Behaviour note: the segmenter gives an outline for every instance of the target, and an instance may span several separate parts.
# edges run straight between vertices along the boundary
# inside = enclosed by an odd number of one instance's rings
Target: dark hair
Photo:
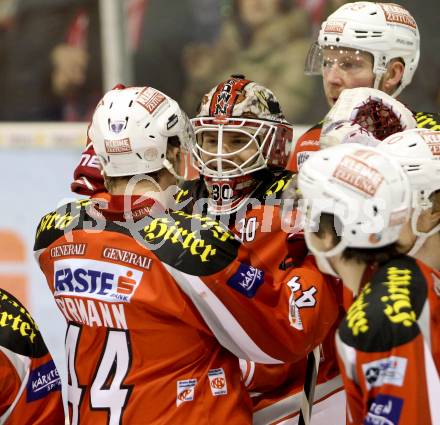
[[[357,248],[349,247],[344,250],[341,257],[345,260],[353,260],[359,263],[383,263],[401,255],[402,250],[398,242],[393,243],[379,248]],[[341,239],[337,234],[341,234],[343,227],[339,218],[333,214],[327,213],[321,213],[317,235],[320,238],[324,237],[324,233],[330,233],[332,238],[333,245],[337,245]]]
[[[440,211],[440,190],[437,190],[430,194],[429,199],[432,202],[433,206],[433,211],[436,212]]]
[[[178,136],[170,136],[172,137],[168,137],[168,141],[167,141],[170,146],[179,148],[181,145],[180,140]]]

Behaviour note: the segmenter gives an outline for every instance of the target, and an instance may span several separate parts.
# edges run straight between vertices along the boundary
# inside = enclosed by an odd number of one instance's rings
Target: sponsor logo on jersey
[[[82,256],[85,254],[86,250],[87,244],[63,244],[65,245],[56,246],[50,249],[50,258],[55,258],[67,256]]]
[[[371,292],[371,287],[370,283],[367,283],[362,291],[350,307],[345,318],[348,328],[350,328],[354,336],[365,333],[369,330],[369,325],[367,316],[366,311],[366,307],[370,304],[366,302],[366,298]]]
[[[105,149],[108,154],[120,154],[131,153],[132,149],[130,141],[127,137],[123,139],[115,140],[104,140],[105,145]]]
[[[61,381],[57,369],[52,359],[50,361],[30,371],[29,379],[27,385],[27,390],[26,401],[30,402],[42,399],[51,392],[61,390]]]
[[[167,99],[163,94],[151,87],[147,87],[142,90],[138,95],[135,101],[143,107],[151,114]]]
[[[390,356],[391,357],[384,358],[361,365],[366,379],[366,386],[369,391],[373,387],[381,387],[382,385],[389,384],[397,386],[402,386],[405,378],[407,363],[407,359],[402,357]]]
[[[237,271],[227,282],[228,285],[242,294],[249,298],[254,297],[258,289],[264,281],[264,272],[261,270],[245,264],[240,264],[240,265]]]
[[[365,425],[395,425],[399,424],[399,421],[403,404],[403,399],[395,397],[390,395],[378,394],[372,401],[366,418],[364,422]]]
[[[299,152],[297,155],[297,170],[301,170],[300,169],[306,160],[308,160],[311,155],[311,152],[307,151],[303,151],[305,152]]]
[[[73,258],[69,259],[58,260],[54,262],[54,296],[67,296],[93,298],[103,301],[118,302],[130,302],[131,299],[143,276],[143,272],[122,265],[106,262],[87,259],[77,259]]]
[[[223,368],[219,368],[217,369],[212,369],[208,371],[208,376],[210,384],[211,391],[213,396],[227,395],[227,388],[226,377]]]
[[[105,247],[102,252],[102,258],[114,260],[140,267],[148,271],[151,267],[152,259],[130,251],[118,249],[120,248]]]
[[[320,143],[319,138],[318,140],[314,139],[307,139],[301,142],[300,141],[300,146],[303,147],[310,146],[314,146],[318,149],[319,149]]]
[[[63,230],[70,225],[73,221],[79,217],[79,214],[73,215],[67,211],[64,215],[57,212],[51,212],[43,217],[40,223],[36,233],[36,238],[37,240],[41,233],[52,229]]]
[[[37,326],[32,318],[25,308],[21,305],[12,297],[0,289],[0,331],[3,333],[0,336],[0,342],[4,338],[11,340],[11,336],[2,329],[7,328],[15,334],[27,339],[33,344],[34,344],[39,333]],[[5,345],[6,342],[1,344]]]
[[[159,243],[168,240],[172,243],[180,245],[186,252],[193,256],[199,257],[202,262],[208,262],[214,257],[217,252],[217,248],[210,244],[205,240],[197,237],[197,230],[191,231],[180,225],[182,223],[178,220],[175,221],[167,217],[163,217],[152,220],[149,225],[144,228],[144,237],[147,242],[153,242],[157,239]],[[176,211],[174,215],[180,215],[186,218],[194,220],[194,224],[199,226],[203,229],[209,229],[213,237],[219,241],[224,242],[234,238],[233,234],[222,228],[220,224],[215,221],[197,214],[190,215],[180,211]]]
[[[374,196],[383,180],[382,174],[374,168],[359,160],[352,156],[347,155],[343,157],[339,164],[333,172],[333,177],[351,187],[360,191],[369,196]]]
[[[325,33],[332,33],[341,34],[343,33],[346,22],[342,21],[327,21],[324,30]]]
[[[178,406],[185,402],[193,401],[195,396],[195,387],[197,383],[197,379],[189,379],[177,381],[177,390],[176,405]]]
[[[380,299],[384,304],[384,312],[386,317],[394,324],[402,325],[405,327],[412,327],[417,320],[416,314],[411,303],[409,286],[410,287],[412,279],[412,273],[410,269],[400,269],[396,267],[389,267],[387,271],[387,280],[381,284],[387,288],[387,295],[381,297]]]
[[[383,9],[386,21],[393,24],[399,24],[410,27],[412,29],[416,29],[417,25],[414,19],[407,10],[400,6],[396,4],[390,3],[377,3]]]

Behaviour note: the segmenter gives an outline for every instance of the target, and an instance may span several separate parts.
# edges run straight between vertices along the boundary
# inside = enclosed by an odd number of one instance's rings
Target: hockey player
[[[403,132],[389,137],[378,145],[378,149],[397,159],[408,177],[410,184],[413,198],[411,219],[404,226],[399,239],[399,243],[402,251],[424,263],[432,269],[432,295],[437,294],[432,300],[440,299],[440,189],[440,162],[438,158],[440,151],[440,132],[423,129],[416,129]],[[440,338],[428,338],[437,368],[440,372]],[[440,324],[440,308],[431,312],[432,321]]]
[[[334,106],[344,89],[367,87],[378,89],[395,98],[410,83],[418,65],[420,50],[420,38],[416,22],[409,12],[399,5],[391,3],[355,2],[345,4],[333,13],[323,22],[317,41],[310,50],[306,64],[306,74],[322,74],[325,96],[330,107]],[[296,171],[312,152],[320,149],[320,139],[323,121],[310,129],[298,139],[287,168]],[[440,121],[437,115],[417,111],[414,115],[417,126],[440,131]],[[393,129],[388,129],[388,135],[392,134]],[[363,100],[367,100],[369,96],[367,92]]]
[[[231,233],[217,222],[205,216],[167,209],[167,189],[175,182],[181,154],[193,138],[192,128],[186,116],[172,99],[151,87],[135,87],[108,92],[97,107],[88,132],[103,171],[107,193],[91,199],[71,203],[43,217],[37,229],[35,251],[56,302],[69,324],[66,337],[69,381],[68,398],[72,424],[124,424],[147,423],[248,424],[252,422],[250,401],[244,389],[237,357],[274,364],[301,359],[334,324],[337,312],[327,309],[327,301],[335,296],[322,274],[300,266],[283,281],[273,280],[270,274],[250,265],[248,252]],[[314,305],[300,311],[295,305],[295,295],[312,294],[317,290]]]
[[[307,245],[315,255],[321,271],[340,277],[344,284],[358,296],[340,326],[336,339],[341,369],[347,394],[348,406],[347,420],[350,425],[388,423],[397,425],[424,424],[428,425],[440,423],[440,413],[438,402],[440,383],[438,371],[439,353],[430,342],[439,340],[440,330],[438,319],[440,299],[435,290],[437,278],[434,270],[418,260],[399,253],[398,239],[403,226],[409,217],[411,204],[411,191],[407,177],[398,162],[377,149],[354,143],[336,146],[316,153],[300,168],[298,186],[307,206],[307,224],[305,230]]]
[[[193,158],[200,175],[198,179],[185,182],[178,196],[180,202],[192,201],[188,206],[217,217],[228,226],[243,242],[250,252],[253,264],[279,278],[299,266],[314,273],[317,269],[312,256],[308,256],[300,229],[293,213],[291,222],[284,221],[281,217],[290,215],[293,205],[287,201],[286,206],[281,202],[284,195],[295,177],[285,167],[292,138],[292,126],[285,120],[277,99],[269,89],[239,75],[234,75],[216,86],[203,97],[198,115],[192,120],[196,135],[196,143],[193,148]],[[253,396],[255,424],[267,424],[293,416],[295,422],[300,409],[302,392],[306,377],[306,358],[296,364],[282,365],[257,365],[253,362],[242,360],[243,378],[249,391]],[[324,348],[321,352],[323,361],[318,379],[318,386],[316,393],[319,399],[324,399],[341,387],[334,352],[333,336],[322,333],[320,340]],[[303,311],[314,306],[314,292],[306,292],[303,287],[292,288],[292,294],[298,314],[292,324],[293,328],[302,329],[301,316]],[[332,417],[336,424],[344,419],[343,395],[338,394],[340,414]],[[340,306],[329,298],[326,308],[338,312]],[[308,279],[308,284],[313,284],[312,274]]]
[[[54,363],[48,351],[36,324],[24,306],[14,296],[0,288],[0,423],[6,425],[57,425],[64,424],[64,409],[61,396],[61,381]]]

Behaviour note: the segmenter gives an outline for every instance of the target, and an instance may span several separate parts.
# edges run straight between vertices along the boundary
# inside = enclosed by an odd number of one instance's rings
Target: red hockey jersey
[[[306,131],[298,140],[293,151],[290,156],[288,164],[286,168],[296,173],[297,173],[305,160],[315,151],[319,150],[320,146],[319,142],[323,123],[322,121]],[[440,117],[439,113],[417,112],[413,115],[416,120],[418,128],[424,128],[436,131],[440,131]]]
[[[20,302],[5,290],[0,289],[0,424],[11,425],[64,425],[64,410],[61,395],[61,381],[54,363],[48,351],[36,324],[28,312]]]
[[[37,229],[35,249],[42,269],[59,307],[69,324],[66,339],[69,381],[68,390],[71,424],[119,423],[124,424],[148,423],[153,424],[178,423],[243,424],[252,422],[251,406],[242,382],[237,356],[261,362],[274,363],[299,360],[317,343],[321,333],[335,324],[336,316],[323,301],[335,297],[322,275],[307,268],[299,268],[283,281],[276,281],[268,274],[250,265],[248,252],[231,233],[209,218],[180,211],[153,213],[151,202],[144,202],[124,216],[122,212],[123,197],[109,197],[107,208],[95,208],[92,201],[74,202],[44,216]],[[316,302],[314,306],[301,312],[302,330],[291,327],[291,321],[298,317],[289,281],[296,282],[295,293],[316,289]]]
[[[266,170],[260,177],[260,182],[250,199],[237,214],[223,215],[222,218],[243,242],[244,246],[248,249],[252,264],[280,279],[292,272],[297,267],[308,269],[314,273],[320,273],[312,256],[307,256],[308,251],[301,233],[292,234],[298,224],[295,220],[295,213],[289,210],[289,204],[284,202],[283,196],[295,177],[290,171],[275,172]],[[255,424],[268,424],[280,419],[298,415],[301,403],[301,396],[306,376],[306,357],[294,364],[276,365],[260,364],[247,360],[240,360],[243,378],[253,402]],[[320,335],[319,343],[323,343],[321,350],[321,363],[318,376],[317,400],[326,398],[335,392],[342,389],[335,352],[334,341],[336,326],[327,334],[328,328]],[[202,178],[184,183],[177,197],[178,201],[191,209],[193,202],[209,196]],[[291,282],[297,315],[296,319],[292,322],[292,326],[301,326],[301,316],[303,311],[313,307],[315,300],[314,289],[308,292],[296,287],[295,282]],[[343,317],[335,297],[326,300],[326,308]],[[331,279],[326,277],[330,289],[336,293],[340,292],[342,284],[336,287]],[[343,413],[346,406],[340,406]],[[303,347],[298,348],[303,352]]]
[[[341,324],[337,338],[337,344],[340,366],[348,401],[348,424],[353,425],[373,425],[377,424],[408,425],[420,424],[431,425],[440,424],[440,350],[440,274],[419,261],[406,256],[402,256],[383,264],[364,287]]]

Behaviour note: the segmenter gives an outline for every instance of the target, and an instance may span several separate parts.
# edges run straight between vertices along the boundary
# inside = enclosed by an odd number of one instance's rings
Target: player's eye
[[[233,139],[231,143],[233,145],[237,147],[238,146],[240,147],[245,145],[249,142],[248,141],[247,139]]]
[[[323,61],[322,67],[325,69],[330,69],[334,62],[333,60],[325,59]]]

